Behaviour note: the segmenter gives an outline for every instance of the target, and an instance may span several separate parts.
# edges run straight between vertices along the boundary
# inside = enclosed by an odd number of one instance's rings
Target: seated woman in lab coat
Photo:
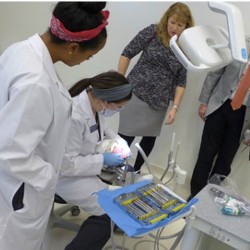
[[[97,196],[95,193],[107,187],[106,183],[102,182],[98,176],[101,172],[104,165],[114,167],[123,163],[126,156],[130,151],[125,141],[111,129],[106,126],[105,120],[105,116],[109,116],[119,111],[131,97],[132,86],[124,76],[117,72],[113,71],[109,71],[90,78],[81,80],[77,83],[69,90],[70,94],[73,98],[73,110],[72,121],[64,159],[56,190],[56,193],[69,203],[76,205],[92,215],[84,221],[77,235],[64,250],[80,250],[84,249],[99,250],[104,246],[110,237],[110,220],[108,216],[99,205],[97,201]],[[124,150],[119,153],[99,153],[95,150],[103,140],[108,138],[116,139],[124,142]]]

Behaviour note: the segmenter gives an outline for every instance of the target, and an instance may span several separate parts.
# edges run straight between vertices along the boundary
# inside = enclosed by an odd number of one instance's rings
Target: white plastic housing
[[[247,62],[248,58],[245,39],[244,25],[242,16],[240,10],[235,6],[231,4],[218,1],[211,1],[213,2],[208,2],[208,5],[210,9],[216,12],[225,14],[227,18],[227,22],[229,35],[231,54],[232,52],[232,57],[236,60],[245,63]]]
[[[222,67],[230,63],[233,59],[247,64],[248,57],[243,20],[240,12],[238,8],[231,4],[215,1],[217,2],[209,2],[209,8],[214,11],[225,14],[227,18],[228,32],[224,29],[222,27],[206,25],[189,28],[183,31],[179,38],[175,35],[170,40],[170,46],[176,56],[184,66],[186,69],[194,71],[210,71],[220,67]]]
[[[232,61],[231,51],[228,47],[228,38],[226,30],[219,27],[204,25],[206,26],[197,26],[184,30],[180,36],[177,45],[177,36],[172,37],[170,41],[170,46],[175,54],[185,67],[189,70],[209,70],[212,68],[216,68],[224,66],[228,64]]]

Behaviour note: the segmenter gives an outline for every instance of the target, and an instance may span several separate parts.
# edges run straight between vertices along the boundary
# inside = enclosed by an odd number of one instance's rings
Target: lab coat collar
[[[56,71],[49,52],[46,46],[39,35],[37,34],[34,35],[28,39],[31,45],[34,49],[38,56],[40,58],[44,65],[44,67],[47,71],[50,76],[52,81],[56,84],[60,91],[67,99],[72,100],[67,89],[63,86],[62,81],[60,80]]]
[[[93,112],[90,100],[86,90],[83,90],[79,95],[74,98],[75,100],[75,105],[76,105],[81,108],[80,109],[84,114],[84,116],[87,122],[91,121],[96,120],[96,118],[94,112]],[[103,126],[102,128],[103,120],[102,116],[99,111],[99,113],[97,113],[99,121],[100,136],[100,140],[103,140]],[[92,126],[94,124],[88,124]]]

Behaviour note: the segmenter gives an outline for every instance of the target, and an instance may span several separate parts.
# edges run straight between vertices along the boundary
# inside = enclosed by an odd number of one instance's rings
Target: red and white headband
[[[93,29],[81,31],[73,32],[70,31],[66,28],[65,27],[62,22],[53,15],[52,16],[50,26],[51,31],[53,35],[65,41],[74,42],[82,42],[87,41],[97,36],[105,27],[108,23],[107,18],[108,20],[109,15],[109,11],[102,11],[103,18],[103,22],[97,27]]]

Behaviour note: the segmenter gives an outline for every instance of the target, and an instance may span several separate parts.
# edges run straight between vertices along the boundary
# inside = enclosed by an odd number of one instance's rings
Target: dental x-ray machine
[[[177,35],[173,36],[170,41],[170,46],[176,56],[187,70],[196,71],[210,71],[227,65],[232,62],[233,59],[247,64],[248,57],[243,20],[240,10],[235,5],[223,2],[216,1],[207,3],[211,10],[220,13],[225,14],[227,18],[228,31],[219,26],[204,25],[192,27],[184,30],[178,39]]]

